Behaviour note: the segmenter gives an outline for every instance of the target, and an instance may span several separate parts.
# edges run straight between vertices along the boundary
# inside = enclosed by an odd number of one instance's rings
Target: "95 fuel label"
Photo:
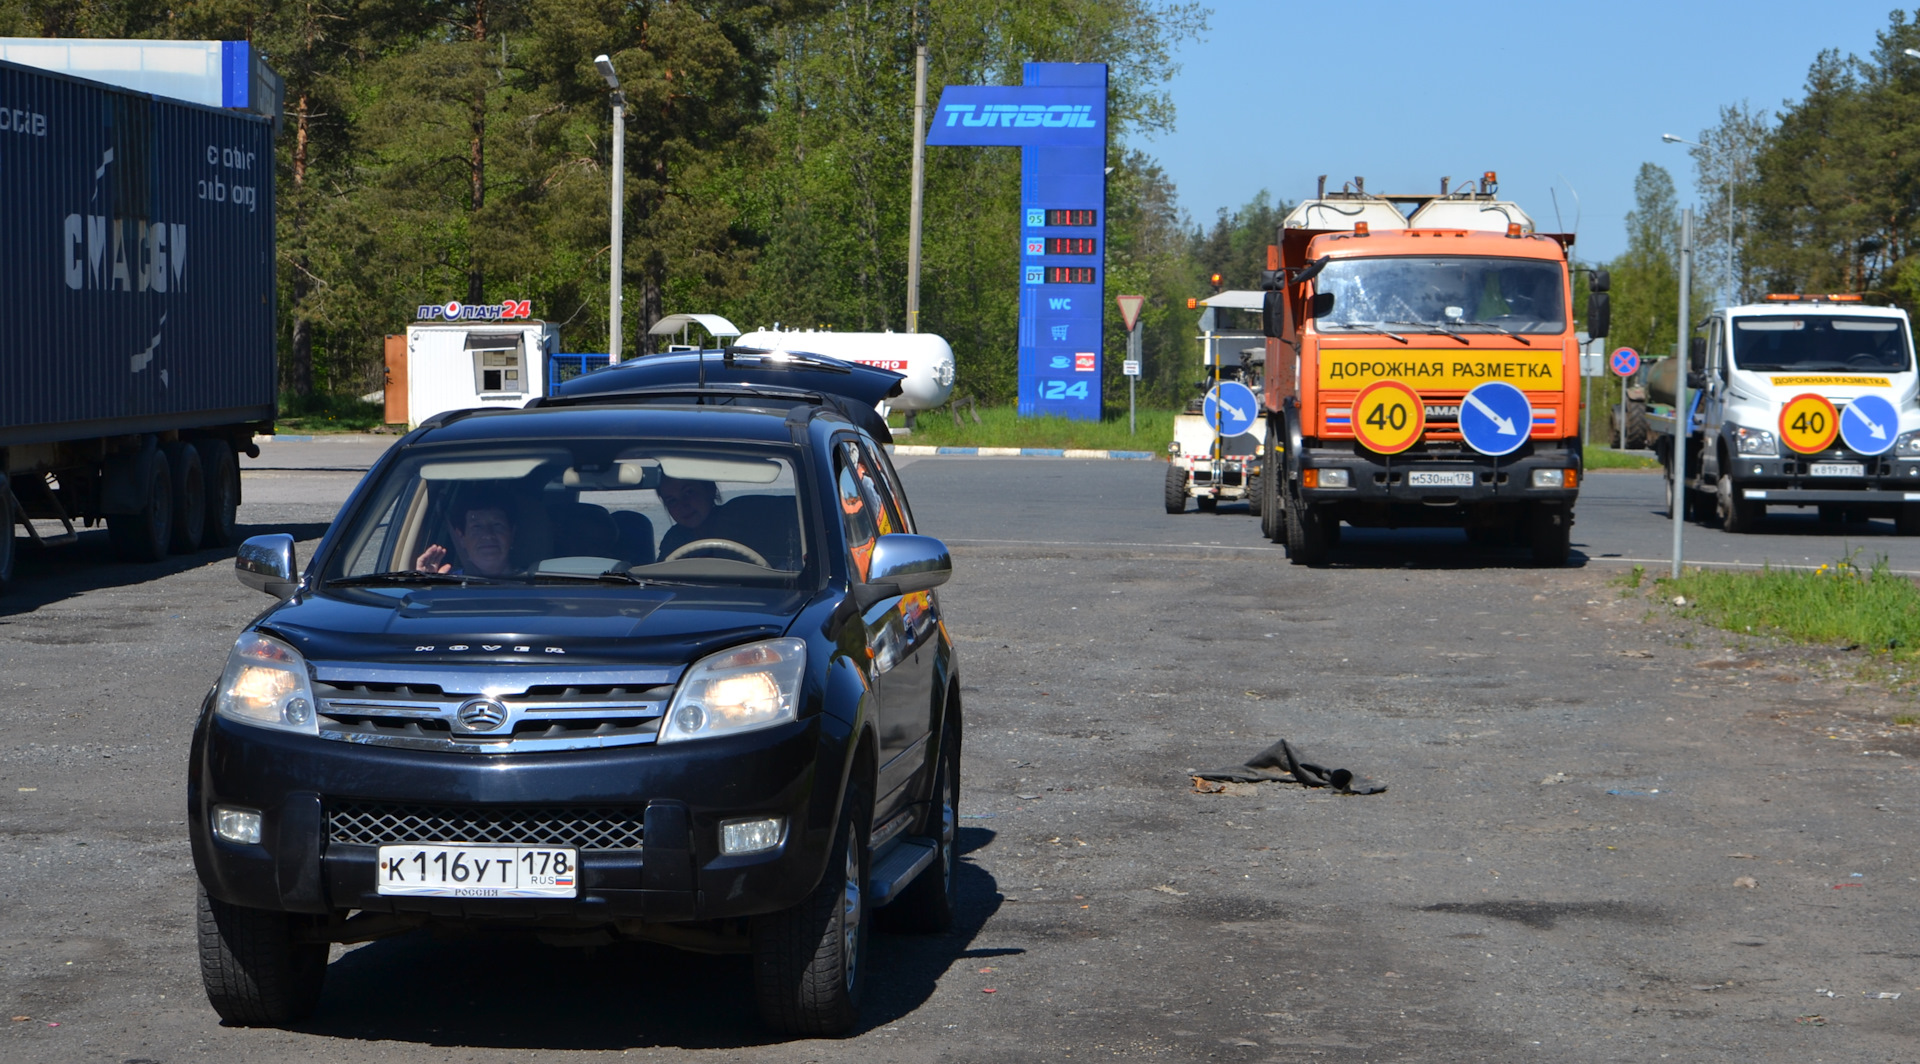
[[[1351,410],[1351,421],[1357,441],[1376,453],[1395,454],[1404,451],[1420,439],[1425,427],[1425,405],[1412,388],[1396,380],[1379,380],[1368,385],[1357,394]]]
[[[1839,419],[1835,408],[1829,400],[1821,395],[1807,393],[1793,397],[1782,406],[1779,422],[1782,440],[1794,451],[1805,454],[1817,453],[1831,446],[1839,430]]]

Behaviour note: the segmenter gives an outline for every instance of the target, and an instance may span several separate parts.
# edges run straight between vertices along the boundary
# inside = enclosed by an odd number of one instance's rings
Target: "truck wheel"
[[[885,930],[908,933],[938,933],[950,929],[954,920],[957,859],[957,823],[960,798],[960,760],[961,740],[958,727],[950,721],[943,730],[933,792],[934,800],[929,806],[928,820],[921,833],[940,843],[933,862],[889,905],[877,911],[876,919]]]
[[[1254,481],[1250,483],[1243,482],[1245,497],[1251,516],[1259,517],[1263,514],[1264,499],[1259,488],[1259,479],[1257,476]]]
[[[1901,506],[1897,512],[1895,520],[1895,530],[1897,535],[1906,536],[1913,536],[1920,535],[1920,505],[1912,504],[1906,504]]]
[[[1256,489],[1262,500],[1260,512],[1262,534],[1272,542],[1284,544],[1286,540],[1286,521],[1282,503],[1277,488],[1281,476],[1277,459],[1270,447],[1267,460],[1263,462]]]
[[[1742,534],[1750,532],[1763,512],[1763,504],[1757,504],[1740,497],[1731,477],[1722,474],[1716,485],[1716,508],[1722,530],[1731,534]]]
[[[157,457],[150,465],[147,503],[141,511],[130,514],[110,514],[107,518],[110,543],[116,556],[124,561],[155,562],[165,558],[169,552],[173,528],[173,493],[169,462]]]
[[[205,527],[206,497],[204,471],[198,449],[186,442],[176,442],[162,447],[171,471],[173,489],[171,550],[175,553],[193,553],[200,547]]]
[[[851,782],[825,874],[809,896],[791,909],[754,918],[751,927],[756,999],[763,1022],[778,1030],[792,1034],[836,1036],[848,1032],[857,1021],[863,986],[868,918],[866,885],[871,866],[867,850],[871,816],[864,786]]]
[[[293,937],[300,917],[280,912],[243,908],[210,897],[202,887],[199,892],[197,928],[202,979],[210,1004],[224,1021],[242,1026],[279,1026],[297,1022],[311,1015],[318,1004],[327,968],[328,946],[325,942],[300,942]]]
[[[1686,507],[1682,517],[1683,521],[1703,521],[1705,518],[1703,505],[1700,498],[1704,493],[1691,490],[1684,490],[1682,503]],[[1675,501],[1674,481],[1669,467],[1665,475],[1666,491],[1670,516],[1673,512]]]
[[[0,591],[12,582],[17,554],[17,546],[14,534],[16,516],[12,508],[12,497],[10,491],[0,489]]]
[[[1538,507],[1529,517],[1530,543],[1534,565],[1542,567],[1562,567],[1566,565],[1570,551],[1570,532],[1573,521],[1571,510],[1559,507]]]
[[[1647,447],[1651,437],[1650,427],[1648,422],[1646,404],[1642,402],[1628,402],[1626,413],[1626,441],[1629,449],[1643,449]]]
[[[1186,509],[1186,473],[1177,462],[1169,462],[1164,487],[1164,502],[1167,514],[1182,514]]]
[[[1303,505],[1298,498],[1290,499],[1286,509],[1287,553],[1290,562],[1299,565],[1318,566],[1326,563],[1329,546],[1326,530],[1326,519],[1324,515]]]
[[[237,542],[237,508],[239,500],[239,470],[232,446],[224,439],[202,439],[194,443],[200,455],[205,491],[205,515],[202,545],[214,547],[234,546]]]

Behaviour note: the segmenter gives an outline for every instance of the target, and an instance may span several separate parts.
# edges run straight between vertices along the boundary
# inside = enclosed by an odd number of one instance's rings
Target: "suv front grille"
[[[643,846],[644,808],[634,807],[468,807],[344,801],[332,804],[329,811],[329,840],[334,843],[373,846],[401,843],[474,843],[569,847],[581,850],[637,850]]]
[[[316,663],[314,689],[319,701],[321,738],[375,745],[481,754],[517,753],[653,743],[679,670],[662,668],[482,669],[424,665],[417,668],[325,662]],[[462,707],[483,698],[495,703],[487,713],[463,720]]]

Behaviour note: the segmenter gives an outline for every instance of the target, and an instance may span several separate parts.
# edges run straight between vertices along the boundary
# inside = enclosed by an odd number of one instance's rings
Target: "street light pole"
[[[919,297],[923,232],[924,166],[926,143],[925,113],[927,100],[928,55],[926,45],[916,47],[916,77],[911,184],[906,332],[919,333]]]
[[[1693,218],[1691,209],[1682,209],[1679,254],[1679,314],[1675,374],[1675,404],[1673,410],[1673,439],[1670,462],[1672,481],[1670,508],[1672,520],[1672,547],[1671,578],[1678,580],[1682,572],[1684,522],[1687,508],[1686,457],[1693,419],[1688,408],[1688,379],[1692,330],[1690,302]]]
[[[613,129],[610,221],[611,237],[609,311],[609,364],[619,364],[622,360],[623,221],[625,100],[611,58],[603,53],[595,58],[596,67],[608,84],[613,108]]]

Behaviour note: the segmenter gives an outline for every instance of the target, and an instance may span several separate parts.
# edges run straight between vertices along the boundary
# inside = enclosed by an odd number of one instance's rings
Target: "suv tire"
[[[243,908],[210,897],[202,887],[198,893],[197,928],[202,979],[210,1004],[224,1021],[243,1026],[282,1026],[310,1017],[318,1004],[327,968],[329,945],[324,942],[299,942],[294,938],[298,916],[281,912]]]
[[[957,825],[960,796],[960,730],[951,720],[944,728],[927,822],[921,832],[939,843],[933,863],[923,870],[891,904],[875,913],[880,924],[887,931],[910,933],[941,933],[953,927],[955,912],[955,878],[957,870]]]
[[[836,835],[822,879],[807,898],[788,910],[753,918],[751,929],[756,999],[763,1022],[777,1030],[798,1035],[835,1036],[847,1033],[857,1023],[864,982],[866,943],[870,923],[868,907],[870,800],[862,783],[850,781]]]
[[[1169,462],[1163,491],[1165,509],[1168,514],[1183,514],[1186,506],[1186,474],[1176,460]]]

